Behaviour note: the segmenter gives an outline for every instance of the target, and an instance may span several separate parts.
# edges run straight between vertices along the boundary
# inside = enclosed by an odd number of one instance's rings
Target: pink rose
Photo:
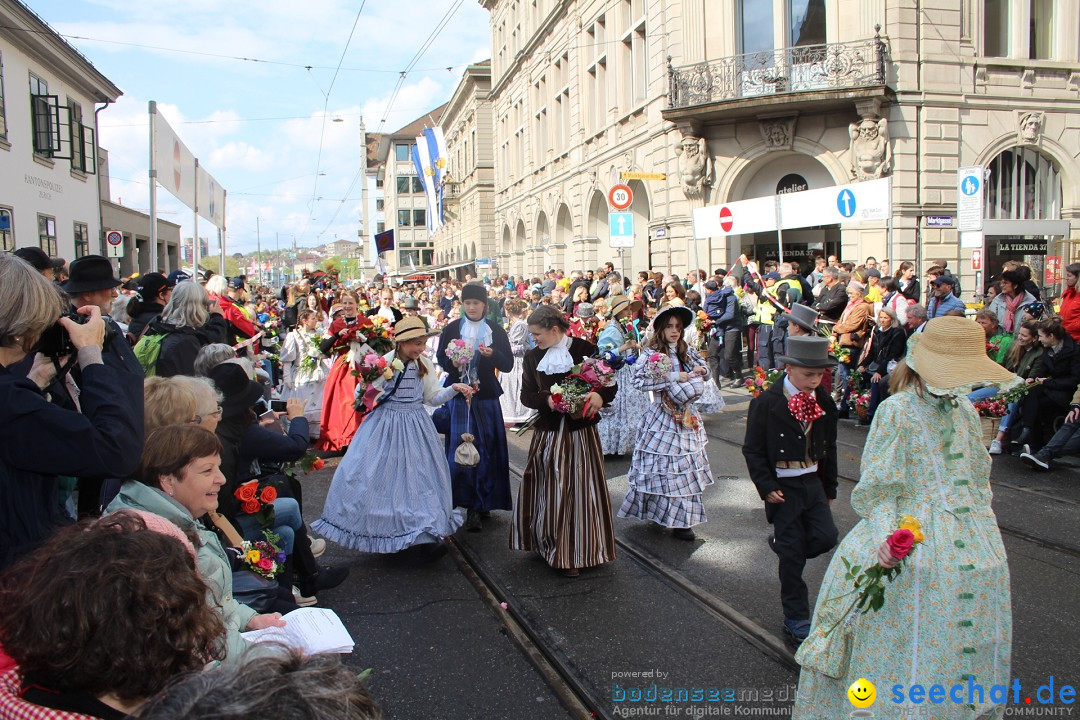
[[[258,565],[261,569],[269,571],[273,569],[273,560],[268,557],[263,557],[258,563]]]
[[[886,541],[892,556],[900,560],[904,559],[911,551],[914,544],[914,534],[908,529],[898,529]]]
[[[459,347],[464,347],[466,343],[465,342],[464,340],[460,339],[456,339],[452,341],[454,345],[455,345]]]

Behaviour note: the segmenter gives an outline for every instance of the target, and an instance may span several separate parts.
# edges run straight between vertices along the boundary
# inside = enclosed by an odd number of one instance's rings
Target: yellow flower
[[[392,367],[387,367],[384,372],[383,375],[386,380],[390,380],[393,376],[393,371]]]
[[[906,515],[902,519],[900,525],[900,529],[906,529],[912,532],[915,544],[921,543],[925,540],[925,536],[921,529],[921,525],[918,520],[910,516]]]
[[[245,561],[251,564],[256,564],[260,561],[261,557],[260,551],[256,550],[250,550],[245,556]]]
[[[395,371],[404,371],[404,365],[400,359],[395,358],[391,366]]]

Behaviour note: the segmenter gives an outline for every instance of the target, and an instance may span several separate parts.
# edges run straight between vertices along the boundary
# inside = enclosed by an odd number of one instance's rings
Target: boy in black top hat
[[[778,556],[785,631],[797,645],[808,636],[811,615],[807,587],[801,576],[806,560],[822,555],[836,546],[838,534],[829,506],[837,494],[837,408],[830,396],[820,386],[823,378],[837,362],[828,353],[828,340],[818,336],[792,336],[787,339],[787,353],[777,358],[787,368],[784,376],[750,403],[743,452],[751,478],[765,503],[766,519],[775,529],[768,545]]]

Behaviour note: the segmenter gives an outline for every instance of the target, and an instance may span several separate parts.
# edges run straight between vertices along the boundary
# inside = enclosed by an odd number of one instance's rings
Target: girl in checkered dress
[[[693,321],[693,313],[685,307],[673,306],[663,310],[653,319],[653,333],[646,343],[647,350],[633,368],[632,379],[638,390],[651,391],[652,401],[642,421],[628,476],[629,490],[617,516],[647,520],[672,529],[674,537],[689,541],[696,537],[691,527],[706,521],[701,495],[703,488],[714,483],[705,450],[706,438],[700,415],[695,402],[702,394],[708,372],[705,360],[683,340],[683,328]],[[665,354],[671,359],[672,369],[667,378],[656,379],[650,375],[648,357],[653,353]]]

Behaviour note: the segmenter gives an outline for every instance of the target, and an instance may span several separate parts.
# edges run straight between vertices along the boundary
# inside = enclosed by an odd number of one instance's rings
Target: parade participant
[[[403,316],[400,310],[393,306],[394,298],[393,292],[389,287],[385,287],[379,291],[379,305],[370,309],[366,313],[366,317],[372,317],[376,315],[380,315],[389,323],[395,323],[400,320]]]
[[[463,519],[453,508],[450,470],[438,434],[423,404],[438,406],[459,395],[467,401],[474,395],[471,386],[459,382],[440,389],[434,364],[423,355],[429,331],[421,318],[404,318],[395,325],[395,349],[384,356],[393,377],[374,381],[381,393],[335,472],[321,516],[311,527],[328,539],[350,549],[385,554],[407,551],[403,557],[424,561],[437,559],[446,553],[444,538],[454,533]]]
[[[972,405],[962,400],[975,384],[1013,385],[1016,376],[987,358],[983,330],[964,318],[946,317],[929,321],[924,332],[911,339],[905,362],[897,366],[890,384],[891,397],[881,404],[863,453],[861,479],[851,492],[851,505],[861,518],[834,554],[820,590],[811,634],[795,656],[802,668],[793,719],[839,718],[850,713],[847,690],[858,677],[873,678],[879,687],[933,685],[944,678],[973,679],[982,687],[1010,684],[1012,617],[1008,563],[991,502],[990,460],[983,445],[979,419]],[[887,541],[904,524],[913,532],[906,545],[921,540],[904,560],[903,572],[886,585],[882,603],[875,612],[846,614],[853,598],[849,566],[895,568],[903,559]],[[989,693],[965,698],[966,703],[934,704],[934,718],[950,719],[1000,717],[1003,703]],[[873,708],[879,717],[909,717],[918,710],[915,705],[886,703]]]
[[[60,530],[51,541],[9,574],[0,589],[0,641],[16,668],[0,672],[0,718],[7,720],[47,719],[52,720],[120,720],[136,716],[140,705],[182,674],[198,671],[225,655],[220,645],[225,631],[221,618],[206,602],[206,586],[197,572],[192,543],[170,523],[154,516],[123,513]]]
[[[139,276],[136,294],[128,304],[127,311],[132,320],[129,326],[129,333],[132,344],[138,341],[152,320],[158,318],[161,314],[165,305],[169,302],[175,284],[170,282],[163,274],[154,272]]]
[[[570,319],[569,335],[585,340],[591,344],[596,344],[598,335],[602,328],[601,321],[597,318],[593,304],[586,302],[582,302],[575,305],[575,313]]]
[[[530,420],[535,412],[521,404],[520,395],[523,361],[526,352],[534,347],[525,319],[529,312],[529,305],[523,300],[512,299],[507,301],[504,309],[509,321],[508,338],[514,358],[514,367],[510,372],[500,373],[499,379],[503,392],[499,399],[503,414],[504,424],[508,427]]]
[[[445,447],[453,485],[455,506],[468,509],[465,530],[480,531],[482,515],[494,510],[511,510],[512,506],[509,478],[509,460],[504,422],[499,398],[503,391],[494,370],[505,373],[513,370],[514,360],[506,330],[486,317],[487,295],[484,286],[477,283],[466,283],[461,290],[464,313],[459,321],[452,320],[440,334],[437,361],[447,374],[445,386],[461,383],[473,385],[475,391],[470,402],[462,396],[454,396],[447,404],[449,419],[449,432],[445,433]],[[472,467],[459,465],[454,459],[462,434],[472,434],[480,462]],[[472,355],[465,372],[447,356],[447,348],[460,340]]]
[[[312,309],[302,309],[297,314],[297,326],[287,334],[279,357],[282,365],[283,385],[282,399],[287,400],[294,397],[304,403],[304,414],[308,419],[311,438],[318,438],[327,373],[323,362],[324,356],[319,346],[321,337],[318,331],[318,315]]]
[[[161,427],[150,433],[135,478],[124,483],[119,494],[106,509],[109,514],[124,510],[142,511],[162,517],[172,523],[191,539],[194,546],[199,574],[208,587],[207,598],[225,622],[226,663],[239,662],[251,645],[239,634],[244,631],[285,625],[279,613],[261,614],[235,600],[233,595],[231,562],[216,534],[202,525],[200,518],[217,509],[219,492],[225,481],[220,469],[221,444],[213,433],[191,424]]]
[[[537,346],[525,356],[521,395],[522,404],[539,411],[515,508],[510,544],[512,549],[537,552],[549,566],[570,577],[578,576],[581,569],[613,561],[615,557],[615,538],[601,446],[595,427],[599,409],[616,397],[616,386],[605,387],[587,394],[581,420],[555,410],[551,389],[566,379],[574,365],[595,354],[596,347],[580,339],[567,336],[568,324],[564,315],[553,306],[541,306],[528,317],[528,326]]]
[[[819,328],[820,313],[809,306],[800,304],[792,307],[789,312],[781,314],[787,324],[788,337],[811,336],[817,337],[821,335]],[[833,384],[832,373],[826,372],[822,379],[821,386],[827,393],[831,393]]]
[[[316,313],[318,325],[324,329],[329,325],[330,320],[328,315],[318,294],[312,293],[306,295],[305,306],[308,309]]]
[[[245,295],[245,284],[243,278],[237,277],[227,281],[223,276],[215,275],[206,283],[206,289],[212,300],[217,301],[225,318],[229,324],[229,333],[228,344],[236,345],[239,338],[247,339],[255,336],[259,331],[257,327],[243,306],[243,299]]]
[[[672,530],[675,538],[687,541],[695,540],[693,526],[707,521],[701,495],[705,487],[714,483],[705,450],[706,440],[704,428],[694,402],[703,392],[708,369],[704,359],[683,340],[683,327],[693,322],[693,315],[687,308],[671,307],[658,312],[652,323],[652,332],[639,361],[634,364],[631,373],[636,390],[651,393],[651,403],[641,420],[628,474],[629,490],[617,516],[646,520]],[[654,365],[648,358],[654,353],[669,358],[672,370],[660,378],[652,374]]]
[[[1064,283],[1063,293],[1060,302],[1060,313],[1063,325],[1074,341],[1080,343],[1080,292],[1077,288],[1077,283],[1080,278],[1080,263],[1072,263],[1065,268],[1063,277]]]
[[[829,509],[837,489],[836,405],[820,385],[822,378],[837,362],[828,353],[829,341],[821,336],[788,338],[786,354],[779,358],[787,367],[784,377],[751,401],[747,421],[743,452],[751,479],[765,505],[766,521],[773,525],[773,533],[767,544],[778,558],[785,633],[797,644],[809,635],[810,611],[807,587],[802,577],[806,561],[828,552],[835,546],[838,532]]]
[[[317,449],[327,452],[344,452],[361,422],[355,408],[355,393],[358,381],[352,373],[355,350],[366,339],[363,334],[364,328],[371,327],[371,321],[358,313],[358,296],[353,290],[346,290],[339,297],[342,308],[340,313],[333,319],[325,337],[320,346],[322,353],[333,358],[333,363],[325,384],[320,421],[320,436]]]
[[[640,309],[641,302],[618,294],[612,302],[611,319],[599,336],[598,345],[600,353],[613,352],[618,354],[624,363],[616,372],[616,381],[619,391],[609,407],[601,413],[597,429],[604,455],[625,455],[632,452],[636,444],[641,421],[650,403],[648,395],[636,388],[631,381],[631,371],[640,354],[640,336],[632,316]]]

